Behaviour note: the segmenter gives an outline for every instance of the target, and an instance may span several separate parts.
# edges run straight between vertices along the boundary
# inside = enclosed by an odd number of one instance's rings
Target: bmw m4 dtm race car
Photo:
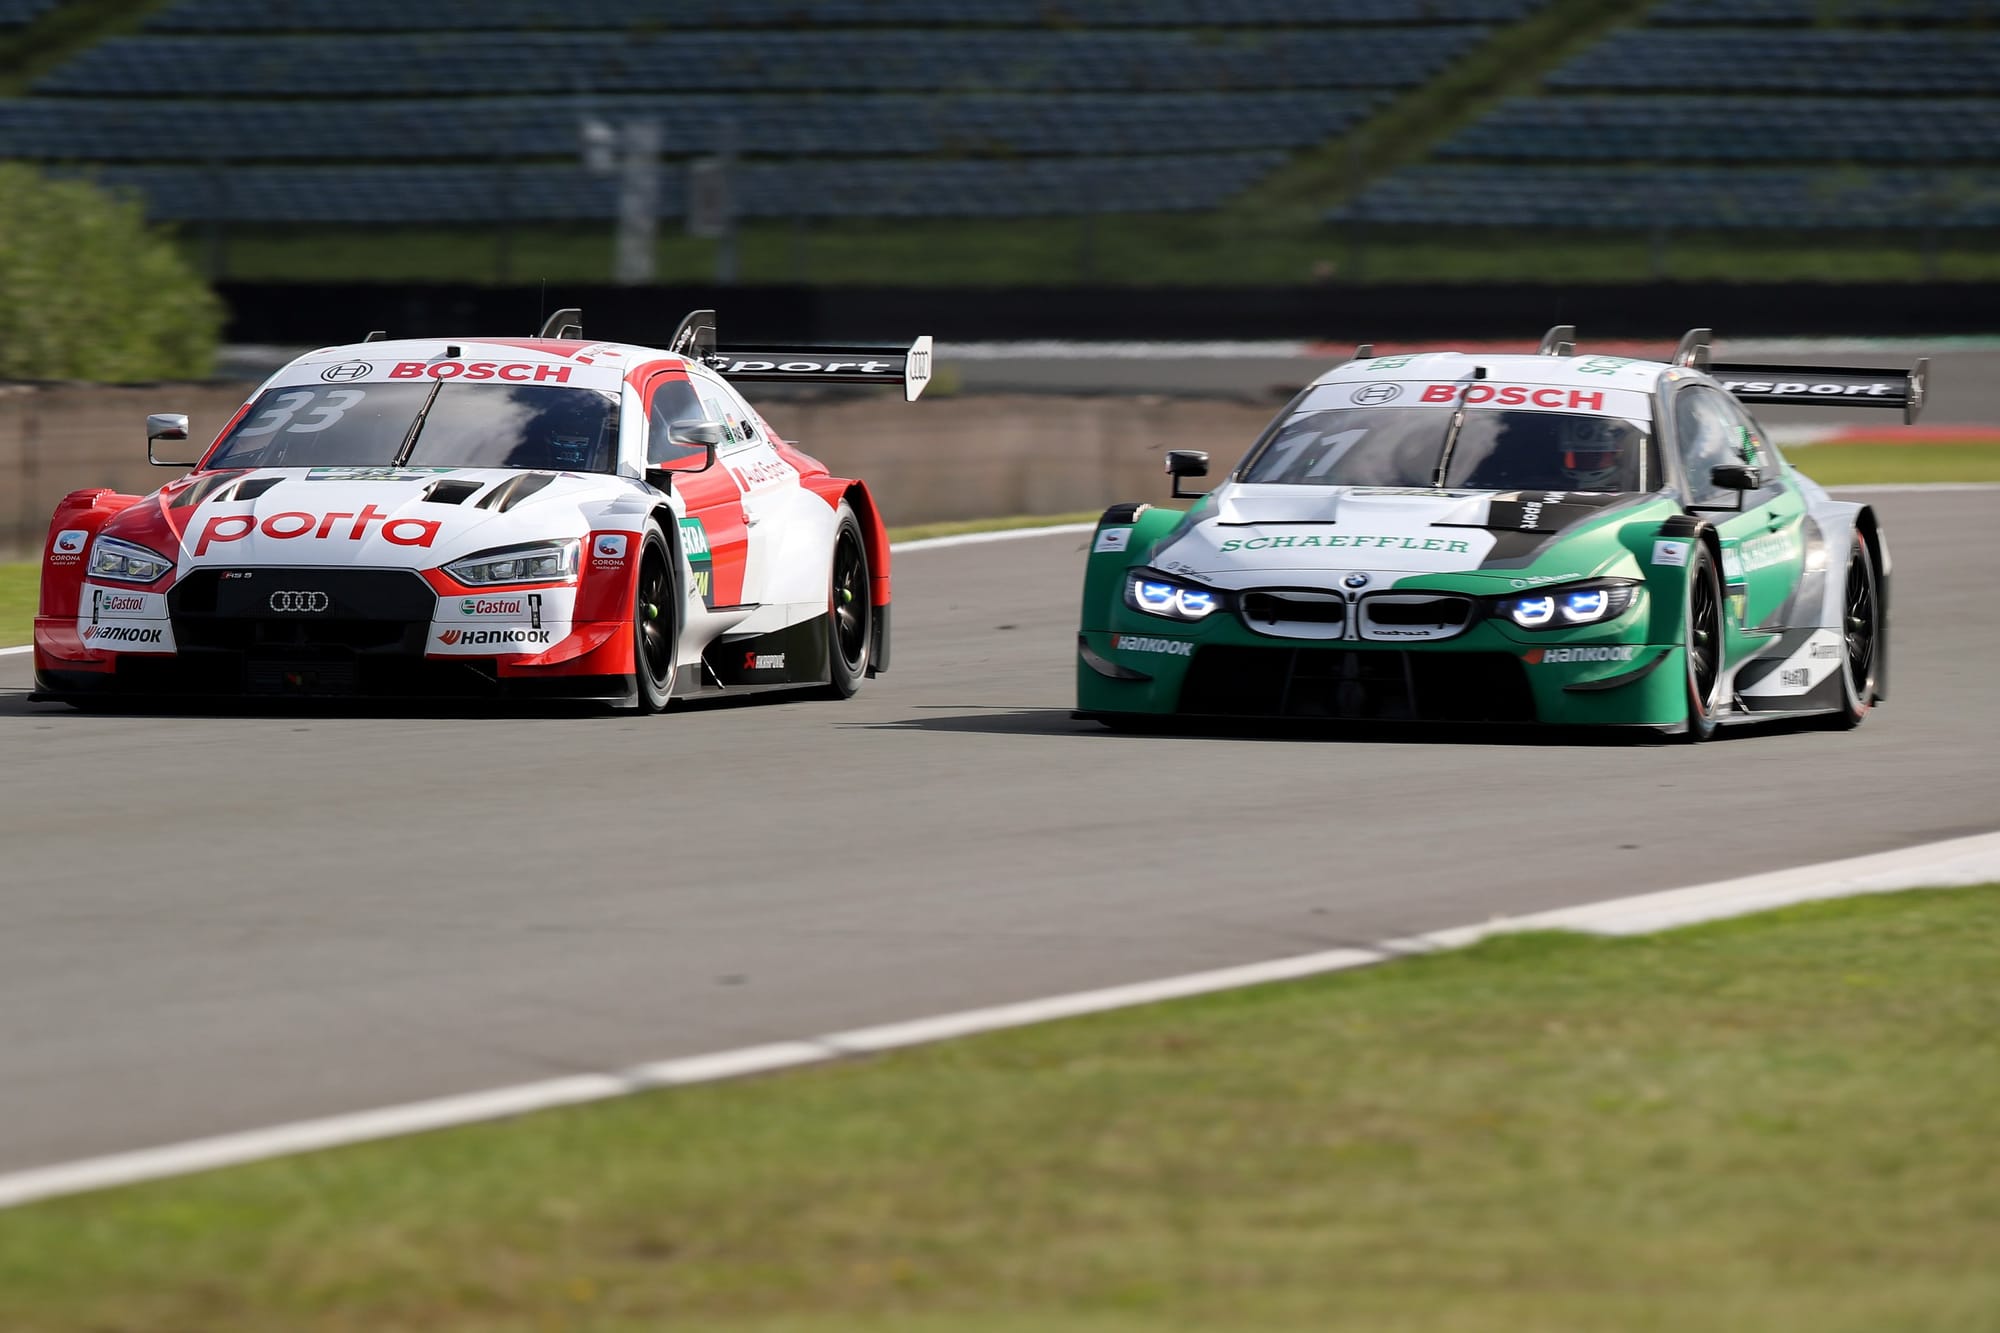
[[[536,338],[379,340],[312,351],[270,377],[181,478],[144,497],[85,489],[60,502],[45,547],[34,649],[36,697],[84,702],[123,695],[455,695],[589,698],[657,711],[672,697],[807,687],[844,697],[889,663],[890,565],[885,531],[865,482],[840,476],[785,442],[733,387],[741,381],[897,384],[913,402],[930,376],[930,339],[907,348],[717,348],[713,311],[691,313],[665,348],[583,340],[579,311],[557,313]],[[163,447],[188,438],[185,416],[149,418],[149,458]]]
[[[1908,371],[1709,364],[1709,330],[1690,330],[1669,362],[1575,354],[1573,328],[1557,327],[1534,355],[1425,354],[1375,357],[1367,346],[1295,397],[1220,486],[1190,497],[1182,479],[1208,473],[1207,454],[1179,450],[1167,457],[1175,497],[1195,499],[1187,512],[1126,503],[1105,512],[1090,546],[1078,640],[1078,713],[1119,727],[1180,716],[1619,725],[1704,738],[1719,725],[1812,714],[1851,727],[1888,695],[1890,559],[1881,524],[1869,506],[1835,499],[1785,461],[1744,403],[1896,406],[1914,421],[1924,398],[1927,363]]]

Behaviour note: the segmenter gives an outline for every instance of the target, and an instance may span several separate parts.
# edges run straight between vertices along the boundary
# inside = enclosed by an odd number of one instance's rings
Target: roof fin
[[[364,340],[364,343],[371,343],[385,340],[387,335],[385,330],[371,330]]]
[[[552,313],[544,323],[538,336],[542,338],[563,339],[581,339],[583,335],[582,324],[582,313],[580,308],[565,308]]]
[[[1538,355],[1561,357],[1574,356],[1576,341],[1576,327],[1569,325],[1552,326],[1543,336],[1538,351]]]
[[[1674,365],[1705,371],[1709,367],[1713,329],[1695,328],[1687,331],[1680,340],[1673,357]]]
[[[667,346],[671,352],[703,361],[715,351],[717,343],[717,317],[714,310],[704,309],[692,311],[684,317]]]
[[[1357,347],[1352,360],[1370,359],[1374,358],[1374,345],[1370,343],[1361,343]]]

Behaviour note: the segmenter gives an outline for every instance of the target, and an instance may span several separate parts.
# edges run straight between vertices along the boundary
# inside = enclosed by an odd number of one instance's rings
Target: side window
[[[668,436],[671,422],[690,419],[705,419],[709,416],[692,386],[685,379],[667,379],[655,383],[649,414],[647,465],[670,467],[682,460],[703,458],[705,450],[698,446],[673,444]]]
[[[1699,385],[1683,388],[1675,399],[1675,435],[1693,504],[1730,504],[1733,494],[1711,484],[1710,471],[1717,465],[1744,462],[1742,431],[1727,400],[1718,392]]]
[[[1722,401],[1731,418],[1743,455],[1742,460],[1762,469],[1765,486],[1745,499],[1747,503],[1756,503],[1759,497],[1767,496],[1776,489],[1784,469],[1782,457],[1767,435],[1750,414],[1732,399],[1724,397]]]
[[[724,452],[755,441],[757,437],[742,406],[722,384],[703,377],[695,382],[707,418],[722,423],[724,427],[724,441],[720,447]]]

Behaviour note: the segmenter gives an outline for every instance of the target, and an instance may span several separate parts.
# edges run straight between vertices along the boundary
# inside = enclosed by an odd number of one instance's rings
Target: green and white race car
[[[1888,694],[1890,558],[1879,521],[1868,505],[1835,499],[1783,459],[1743,403],[1880,405],[1914,419],[1924,400],[1926,362],[1906,371],[1709,364],[1709,330],[1691,330],[1670,362],[1574,354],[1574,329],[1555,328],[1535,355],[1359,355],[1320,377],[1285,408],[1226,480],[1204,495],[1187,495],[1182,479],[1208,474],[1206,454],[1178,450],[1167,458],[1175,496],[1196,501],[1187,511],[1124,503],[1105,512],[1091,542],[1078,640],[1078,713],[1121,728],[1195,717],[1568,724],[1632,727],[1705,739],[1719,725],[1813,714],[1852,727]]]

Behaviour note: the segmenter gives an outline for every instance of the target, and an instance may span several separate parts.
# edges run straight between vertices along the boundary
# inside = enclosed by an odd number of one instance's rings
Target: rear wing
[[[1929,358],[1920,358],[1911,370],[1760,365],[1756,364],[1713,364],[1707,372],[1741,402],[1806,406],[1865,406],[1902,409],[1906,423],[1914,423],[1923,407],[1927,388]]]
[[[683,320],[668,349],[697,360],[731,380],[796,383],[848,383],[886,385],[900,383],[907,401],[915,402],[932,377],[932,336],[919,336],[908,348],[875,346],[804,346],[718,345],[714,311],[693,311]]]
[[[1673,363],[1707,372],[1741,402],[1807,406],[1867,406],[1902,409],[1906,424],[1915,422],[1926,400],[1929,358],[1919,358],[1910,370],[1838,367],[1809,367],[1738,363],[1710,363],[1711,329],[1695,329],[1687,331],[1676,350]]]

